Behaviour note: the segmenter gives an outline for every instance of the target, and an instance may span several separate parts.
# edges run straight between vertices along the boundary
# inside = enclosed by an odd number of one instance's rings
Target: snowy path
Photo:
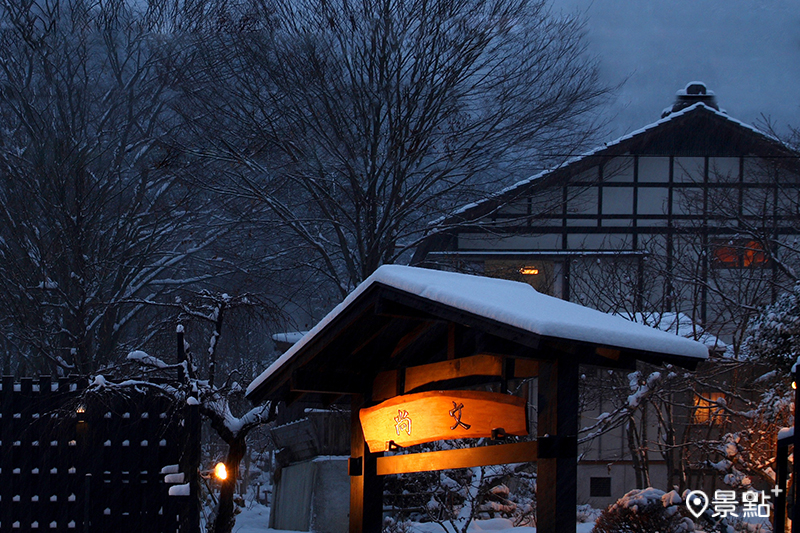
[[[259,504],[254,504],[236,517],[236,524],[234,528],[234,533],[296,533],[283,530],[268,529],[269,517],[269,508]],[[503,531],[519,533],[535,533],[537,528],[529,527],[520,527],[514,528],[508,519],[496,519],[476,521],[472,524],[469,531],[473,533],[478,533],[488,531]],[[409,533],[442,533],[442,528],[435,523],[417,524]],[[594,523],[578,523],[577,528],[577,533],[590,533]]]

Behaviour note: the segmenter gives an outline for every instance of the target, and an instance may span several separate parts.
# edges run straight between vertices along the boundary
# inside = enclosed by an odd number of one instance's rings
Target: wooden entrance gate
[[[578,403],[579,365],[587,365],[634,370],[638,359],[655,364],[667,362],[693,369],[709,352],[702,344],[541,294],[527,284],[389,264],[378,269],[301,340],[276,361],[248,387],[247,396],[253,401],[309,402],[328,406],[349,400],[351,411],[351,454],[350,532],[375,533],[382,529],[382,477],[388,474],[503,463],[537,461],[537,525],[539,533],[567,533],[576,529]],[[358,412],[390,398],[432,390],[464,389],[498,383],[502,391],[509,380],[535,377],[539,384],[536,441],[424,454],[393,456],[368,450]]]

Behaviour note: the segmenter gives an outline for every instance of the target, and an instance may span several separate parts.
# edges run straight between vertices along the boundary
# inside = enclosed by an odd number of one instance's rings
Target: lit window
[[[722,409],[718,402],[725,397],[724,393],[716,392],[709,392],[705,393],[696,393],[694,397],[694,406],[693,423],[700,424],[715,423],[719,421],[722,413]]]
[[[718,268],[752,268],[764,266],[768,264],[768,258],[763,246],[760,242],[753,240],[729,240],[713,244],[712,264]]]
[[[539,274],[539,270],[537,267],[529,266],[524,266],[519,269],[520,274],[525,275],[537,275]]]

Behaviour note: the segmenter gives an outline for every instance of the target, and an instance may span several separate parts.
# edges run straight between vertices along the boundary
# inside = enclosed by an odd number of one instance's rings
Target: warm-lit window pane
[[[708,392],[706,393],[697,393],[694,397],[694,408],[693,422],[698,424],[713,423],[718,421],[721,415],[722,410],[718,403],[719,400],[724,399],[724,393],[716,392]]]
[[[730,267],[736,267],[738,264],[739,253],[733,246],[718,246],[714,251],[714,260],[719,264]]]
[[[766,256],[760,243],[753,241],[749,241],[746,246],[743,256],[743,266],[747,267],[760,265],[766,263]]]
[[[753,240],[737,240],[735,241],[724,241],[713,244],[712,252],[713,264],[716,268],[755,268],[768,265],[768,258],[761,243]]]

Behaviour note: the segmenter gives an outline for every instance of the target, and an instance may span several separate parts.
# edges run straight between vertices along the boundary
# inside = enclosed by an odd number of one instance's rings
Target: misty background
[[[720,106],[731,116],[748,124],[758,123],[763,115],[772,119],[779,130],[800,124],[800,102],[798,84],[800,78],[800,11],[796,2],[789,0],[655,0],[644,2],[621,0],[553,0],[553,8],[567,11],[576,10],[585,13],[589,52],[600,57],[600,73],[603,81],[614,84],[626,81],[604,111],[612,121],[609,140],[658,120],[663,108],[670,104],[676,92],[691,81],[704,81],[709,89],[715,92]]]

